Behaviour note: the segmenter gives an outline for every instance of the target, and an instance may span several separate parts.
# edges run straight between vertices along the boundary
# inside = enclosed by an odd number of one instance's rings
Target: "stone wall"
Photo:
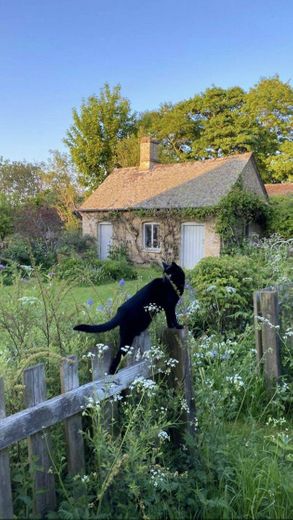
[[[168,261],[176,261],[180,263],[181,231],[181,225],[187,220],[172,216],[168,216],[144,217],[132,212],[121,212],[112,213],[102,212],[82,212],[82,219],[83,235],[87,234],[92,236],[97,239],[97,249],[98,247],[98,224],[102,222],[111,222],[113,226],[113,246],[117,246],[121,244],[126,245],[131,259],[134,263],[141,264],[156,262],[160,263],[162,258]],[[209,218],[204,221],[189,220],[187,221],[196,224],[204,224],[205,228],[205,233],[204,252],[205,256],[220,256],[221,241],[219,236],[215,231],[215,218]],[[160,224],[160,250],[156,251],[149,251],[144,249],[143,244],[143,224],[152,222]]]

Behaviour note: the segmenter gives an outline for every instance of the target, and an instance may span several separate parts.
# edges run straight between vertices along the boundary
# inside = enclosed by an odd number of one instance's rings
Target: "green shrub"
[[[89,262],[79,257],[76,256],[71,258],[66,258],[59,262],[56,269],[56,273],[59,279],[64,280],[73,281],[77,284],[82,285],[89,285],[93,284],[97,285],[104,282],[104,278],[102,270],[102,261],[96,259]]]
[[[128,279],[129,280],[137,278],[137,273],[131,264],[130,264],[125,260],[109,260],[104,260],[102,268],[105,278],[112,280]]]
[[[38,239],[31,241],[28,240],[19,235],[13,235],[6,243],[6,245],[2,252],[3,259],[8,261],[8,263],[14,263],[20,266],[25,265],[30,266],[34,264],[38,265],[45,269],[51,268],[56,262],[56,255],[53,246],[44,240]]]
[[[113,245],[110,247],[108,256],[110,260],[123,260],[129,262],[130,262],[128,248],[127,244],[121,244],[117,245]]]
[[[189,319],[190,325],[195,332],[199,332],[203,330],[216,330],[223,333],[231,329],[243,330],[252,313],[253,305],[252,295],[254,290],[261,288],[265,285],[265,268],[260,269],[259,265],[252,263],[250,258],[243,256],[234,257],[232,256],[224,256],[220,257],[210,257],[202,259],[199,263],[190,273],[191,286],[195,289],[198,301],[198,305],[195,311],[191,315]]]
[[[273,197],[270,202],[271,208],[272,209],[269,221],[269,233],[275,233],[286,239],[293,238],[293,196],[288,196],[283,196]]]
[[[75,257],[62,260],[57,266],[57,275],[59,279],[74,281],[76,283],[80,285],[99,285],[111,281],[123,279],[137,279],[137,274],[133,267],[124,260],[107,260],[103,261],[90,256],[86,258]]]
[[[87,254],[92,254],[96,256],[96,243],[94,238],[88,235],[81,235],[81,232],[78,230],[70,230],[72,231],[65,230],[61,235],[58,241],[56,249],[58,254],[71,255],[75,253],[79,255],[83,256]]]

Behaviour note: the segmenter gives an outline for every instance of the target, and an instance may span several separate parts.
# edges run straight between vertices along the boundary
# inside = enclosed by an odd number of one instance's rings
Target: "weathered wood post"
[[[265,381],[267,388],[270,389],[274,383],[278,380],[281,374],[280,341],[279,335],[280,329],[278,292],[274,289],[263,289],[254,293],[254,316],[256,328],[256,341],[257,361],[258,365],[262,364]]]
[[[176,329],[164,328],[162,335],[162,340],[167,346],[170,357],[176,359],[178,362],[172,369],[170,377],[170,385],[172,385],[178,393],[182,392],[186,405],[181,411],[182,428],[174,437],[175,444],[182,442],[183,435],[186,433],[194,435],[195,431],[195,401],[193,392],[191,360],[187,338],[187,331],[184,329]]]
[[[130,354],[127,354],[126,365],[126,366],[130,366],[134,364],[135,362],[140,361],[142,360],[144,353],[151,349],[151,345],[150,336],[148,330],[144,330],[140,335],[135,337],[131,346],[133,350]]]
[[[82,418],[80,413],[65,420],[65,433],[67,448],[68,474],[72,476],[78,474],[85,474],[84,442],[82,432]],[[77,356],[72,355],[63,360],[60,371],[61,383],[61,392],[64,393],[79,387],[78,364]]]
[[[274,381],[278,380],[281,374],[280,347],[280,341],[279,337],[280,331],[278,292],[275,290],[261,290],[260,295],[261,311],[263,319],[262,324],[262,336],[263,356],[264,374],[267,386],[271,387]]]
[[[28,438],[28,445],[31,471],[33,476],[34,490],[34,514],[43,518],[49,511],[53,511],[56,506],[56,500],[54,474],[51,471],[52,462],[50,457],[51,453],[50,439],[48,433],[44,430],[43,432],[37,433]],[[42,363],[24,370],[23,379],[25,387],[24,398],[25,396],[25,406],[28,408],[36,405],[46,400],[46,388],[44,366]]]
[[[12,498],[11,485],[10,468],[8,448],[0,451],[0,520],[10,519],[14,518],[13,517],[13,511]],[[2,378],[0,378],[0,420],[6,416],[5,412],[4,389],[4,383]]]
[[[260,371],[261,365],[263,361],[263,355],[262,332],[259,317],[261,317],[260,291],[255,291],[253,295],[254,315],[255,336],[256,342],[256,351],[257,367],[257,371]]]

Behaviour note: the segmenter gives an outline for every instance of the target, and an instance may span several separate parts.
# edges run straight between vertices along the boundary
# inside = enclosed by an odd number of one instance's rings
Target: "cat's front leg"
[[[167,324],[168,328],[184,329],[183,328],[183,326],[178,323],[175,311],[175,307],[167,307],[165,310]]]

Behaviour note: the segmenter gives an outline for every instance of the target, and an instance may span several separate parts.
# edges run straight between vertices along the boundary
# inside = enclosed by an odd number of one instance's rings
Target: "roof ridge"
[[[142,173],[147,172],[154,171],[158,169],[170,167],[194,164],[201,164],[206,165],[208,162],[225,161],[233,159],[237,157],[242,157],[246,156],[251,157],[254,153],[251,151],[241,153],[233,154],[221,157],[213,157],[208,159],[202,158],[204,159],[197,159],[167,163],[157,163],[150,169],[141,170],[138,165],[134,166],[118,167],[114,168],[108,176],[114,173],[124,171],[134,170],[138,171]]]

